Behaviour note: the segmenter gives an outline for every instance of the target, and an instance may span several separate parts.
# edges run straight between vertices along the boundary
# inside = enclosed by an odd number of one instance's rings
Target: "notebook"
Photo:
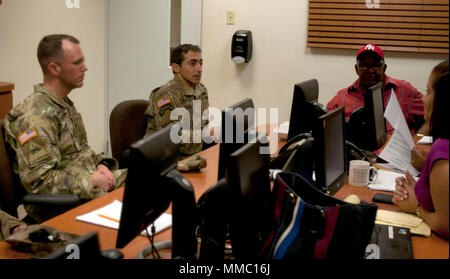
[[[431,236],[431,230],[429,226],[419,217],[417,215],[408,213],[385,210],[378,209],[377,212],[376,219],[375,223],[382,225],[390,225],[409,228],[412,235],[416,235],[420,236],[429,237]]]
[[[115,200],[115,201],[101,208],[88,213],[83,215],[77,216],[76,220],[85,222],[106,227],[118,230],[119,226],[122,205],[121,201]],[[163,213],[159,218],[157,218],[153,224],[155,227],[155,234],[170,227],[172,223],[172,214]],[[146,230],[141,231],[141,235],[146,236]],[[151,235],[150,225],[148,230]]]
[[[409,228],[401,227],[390,225],[385,225],[375,224],[371,239],[367,247],[366,248],[365,259],[413,259],[413,254],[412,247],[411,236]]]

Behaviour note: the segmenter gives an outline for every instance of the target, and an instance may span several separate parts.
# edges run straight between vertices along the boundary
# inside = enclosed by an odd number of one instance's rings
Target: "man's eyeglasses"
[[[382,69],[385,64],[384,63],[380,61],[380,62],[373,64],[359,63],[357,64],[358,68],[362,71],[365,71],[371,68],[376,71]]]

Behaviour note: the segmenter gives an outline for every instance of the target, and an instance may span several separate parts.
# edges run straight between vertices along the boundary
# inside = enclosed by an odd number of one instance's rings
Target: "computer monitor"
[[[269,170],[270,160],[270,154],[260,154],[260,146],[267,142],[264,134],[259,134],[256,142],[246,144],[230,155],[230,159],[226,169],[226,182],[228,194],[228,209],[230,214],[229,219],[231,244],[233,254],[236,259],[255,259],[262,248],[271,226],[271,194]]]
[[[255,126],[254,113],[254,105],[252,99],[246,98],[222,111],[221,137],[219,151],[218,176],[218,180],[225,178],[225,167],[230,154],[249,142],[248,137],[251,136],[254,131]]]
[[[357,109],[350,116],[347,128],[348,140],[360,148],[371,151],[379,149],[387,141],[387,136],[386,123],[384,117],[384,99],[382,91],[382,84],[381,82],[371,87],[367,90],[364,98],[365,102],[364,106]]]
[[[384,118],[384,99],[382,91],[382,85],[383,84],[379,83],[369,89],[367,96],[368,97],[365,101],[365,105],[368,109],[369,113],[369,120],[376,129],[372,129],[372,133],[374,140],[375,145],[375,149],[379,148],[385,143],[387,139],[387,135],[386,122]]]
[[[346,149],[345,120],[344,111],[343,106],[317,118],[313,123],[312,133],[314,140],[313,146],[314,150],[314,165],[316,186],[324,192],[331,194],[333,194],[345,184],[347,178]]]
[[[203,193],[198,202],[201,242],[199,258],[211,260],[224,260],[226,240],[231,238],[234,256],[238,258],[254,258],[261,243],[257,240],[271,216],[267,214],[267,202],[270,191],[269,164],[269,154],[259,154],[259,147],[268,143],[261,144],[260,136],[255,133],[255,140],[243,146],[231,154],[226,166],[226,179],[222,179]]]
[[[288,136],[288,141],[300,133],[310,133],[312,128],[312,123],[315,118],[326,113],[326,109],[318,102],[319,91],[319,87],[317,79],[311,79],[294,85],[293,97],[290,116]]]
[[[131,145],[128,164],[129,168],[125,185],[120,222],[116,244],[116,248],[122,248],[145,229],[167,210],[172,201],[172,257],[190,258],[195,256],[197,243],[195,235],[196,221],[196,206],[195,197],[192,185],[176,170],[179,146],[170,139],[170,132],[173,125],[170,125]]]

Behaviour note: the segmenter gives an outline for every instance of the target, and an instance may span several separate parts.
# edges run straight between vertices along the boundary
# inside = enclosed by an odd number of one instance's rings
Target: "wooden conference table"
[[[90,224],[75,220],[76,216],[85,214],[109,204],[115,200],[122,201],[124,186],[96,199],[88,202],[47,221],[43,224],[65,232],[82,235],[92,231],[97,231],[99,236],[100,248],[103,250],[115,248],[117,234],[117,230]],[[217,182],[219,149],[219,145],[214,146],[201,152],[200,155],[207,159],[207,167],[198,172],[184,173],[184,176],[191,182],[194,187],[196,200],[198,200],[206,190]],[[449,259],[449,242],[433,233],[429,238],[413,236],[412,239],[414,258],[419,259]],[[371,190],[365,187],[354,187],[346,183],[334,196],[342,200],[350,194],[357,195],[362,200],[372,204],[372,198],[374,194],[382,191],[377,191]],[[147,237],[138,236],[121,250],[124,254],[125,258],[135,258],[141,250],[150,244]],[[25,254],[12,250],[7,242],[0,242],[0,259],[25,259],[29,257]],[[155,242],[165,241],[171,239],[171,229],[168,229],[155,235]],[[399,211],[398,206],[380,203],[376,203],[380,209]],[[170,250],[159,251],[162,258],[171,258]],[[286,142],[280,141],[277,150]],[[167,212],[171,213],[171,207]]]

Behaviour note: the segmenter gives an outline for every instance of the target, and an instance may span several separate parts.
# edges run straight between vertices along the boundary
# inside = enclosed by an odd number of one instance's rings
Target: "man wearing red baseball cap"
[[[382,89],[385,107],[387,106],[391,93],[391,89],[393,89],[397,97],[410,130],[413,133],[419,133],[428,134],[428,125],[424,123],[424,105],[422,100],[423,94],[421,93],[409,83],[403,80],[397,80],[385,74],[387,66],[384,60],[384,54],[380,47],[373,44],[367,44],[358,51],[356,58],[355,70],[359,78],[350,86],[341,90],[331,99],[327,105],[329,111],[333,110],[341,106],[345,106],[345,117],[348,120],[352,112],[358,108],[364,105],[364,96],[367,89],[381,81],[383,85]],[[389,122],[386,122],[388,134],[392,134],[394,129]]]

